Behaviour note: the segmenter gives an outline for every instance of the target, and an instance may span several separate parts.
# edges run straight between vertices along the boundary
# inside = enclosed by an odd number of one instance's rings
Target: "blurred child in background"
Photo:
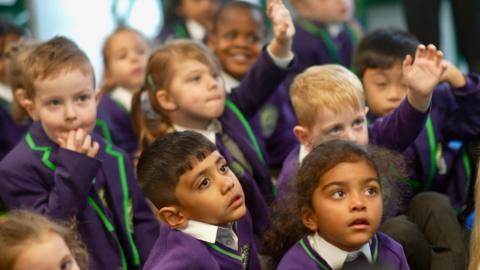
[[[140,90],[145,80],[147,63],[150,52],[150,47],[145,37],[139,32],[133,29],[125,27],[121,27],[113,32],[105,41],[102,52],[104,63],[104,79],[101,100],[98,109],[98,124],[108,127],[109,135],[104,134],[104,138],[111,138],[111,142],[125,151],[133,158],[137,150],[137,140],[133,128],[132,120],[130,115],[133,93]]]
[[[167,39],[176,38],[192,39],[198,41],[203,42],[207,34],[212,28],[213,16],[220,6],[222,0],[163,0],[164,22],[160,33],[157,39],[160,42],[164,43]]]
[[[213,30],[208,37],[208,46],[214,51],[222,66],[222,78],[225,83],[225,90],[229,93],[239,85],[241,81],[260,56],[267,34],[267,29],[262,11],[259,6],[245,1],[233,1],[223,5],[215,16]],[[252,120],[248,119],[264,151],[268,165],[278,172],[284,159],[297,143],[296,139],[291,131],[296,122],[290,103],[287,88],[281,85],[273,94]]]
[[[0,221],[0,245],[2,248],[0,255],[0,269],[7,269],[23,270],[32,269],[49,269],[82,270],[90,269],[88,266],[88,256],[85,246],[79,239],[75,227],[68,227],[62,224],[50,220],[46,217],[36,213],[23,210],[16,210],[11,212],[5,220]]]

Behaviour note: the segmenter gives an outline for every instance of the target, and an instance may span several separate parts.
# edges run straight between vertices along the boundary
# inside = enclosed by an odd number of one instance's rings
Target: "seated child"
[[[16,210],[9,213],[8,217],[4,220],[0,220],[0,245],[2,248],[0,255],[0,269],[13,269],[17,270],[30,269],[49,269],[88,270],[88,256],[84,245],[79,239],[76,231],[73,226],[68,227],[60,223],[55,222],[42,215],[33,212],[22,210]]]
[[[480,136],[480,76],[472,74],[465,76],[453,65],[449,65],[441,80],[447,82],[436,87],[432,97],[432,107],[426,125],[413,144],[404,153],[409,163],[409,176],[417,192],[428,190],[444,193],[449,196],[451,202],[456,209],[460,210],[464,207],[470,185],[473,182],[470,163],[464,149],[458,145],[465,141]],[[405,96],[405,87],[402,81],[401,59],[418,45],[418,41],[411,35],[401,30],[389,29],[380,29],[369,34],[362,39],[355,53],[354,61],[358,76],[362,79],[365,90],[367,104],[371,109],[370,118],[380,117],[395,109]],[[439,215],[430,217],[437,220],[430,223],[432,227],[422,226],[425,235],[435,234],[427,238],[434,242],[435,251],[432,255],[432,269],[465,269],[465,246],[458,223],[447,222],[454,217],[453,210],[449,209]],[[437,224],[450,224],[449,228],[440,231]],[[416,204],[409,207],[418,207],[417,212],[422,210],[423,204]],[[451,146],[451,141],[456,141],[456,147]]]
[[[150,49],[146,39],[141,33],[133,29],[125,27],[121,27],[114,31],[106,40],[102,50],[104,65],[104,84],[100,103],[98,107],[98,118],[97,122],[108,127],[113,144],[121,148],[133,158],[137,150],[137,140],[134,131],[131,117],[130,115],[133,93],[141,89],[145,80],[146,70]],[[109,136],[104,134],[104,138],[109,138]]]
[[[233,88],[237,87],[261,54],[263,44],[267,36],[267,32],[263,12],[259,6],[245,1],[233,1],[223,5],[214,18],[213,31],[208,36],[208,46],[217,56],[222,67],[221,77],[225,83],[225,89],[229,94]],[[266,161],[270,168],[278,172],[286,156],[298,143],[291,131],[296,122],[289,100],[287,87],[281,85],[272,95],[252,119],[248,119],[252,126],[266,157]]]
[[[412,146],[407,149],[406,153],[407,159],[411,161],[411,171],[410,176],[417,191],[428,190],[440,192],[448,195],[454,207],[460,210],[465,204],[467,195],[470,185],[473,181],[470,164],[461,143],[480,136],[480,80],[480,76],[474,74],[464,75],[454,66],[450,64],[441,79],[444,83],[437,86],[433,93],[432,100],[432,107],[426,125]],[[397,108],[406,95],[406,89],[402,77],[401,62],[405,55],[413,53],[419,42],[415,37],[401,30],[393,29],[379,29],[365,36],[361,41],[355,53],[354,61],[356,73],[362,81],[364,86],[367,106],[369,107],[369,119],[380,117]]]
[[[197,41],[202,42],[212,27],[213,16],[220,6],[222,0],[163,0],[163,8],[164,22],[160,33],[156,39],[160,42],[164,42],[169,39],[173,38],[190,39]]]
[[[180,40],[171,41],[153,53],[148,63],[146,84],[142,92],[138,92],[134,99],[134,114],[137,133],[145,144],[150,143],[154,138],[162,136],[169,132],[175,131],[194,130],[206,136],[210,141],[215,143],[239,179],[245,192],[247,207],[252,215],[256,236],[260,237],[268,219],[268,203],[273,200],[273,184],[267,168],[250,139],[249,134],[242,124],[242,120],[236,112],[241,111],[246,118],[251,118],[259,109],[289,72],[288,66],[293,57],[291,50],[291,40],[295,30],[288,11],[280,0],[270,0],[269,5],[269,13],[275,34],[272,40],[243,80],[239,88],[226,97],[224,88],[219,77],[219,68],[212,53],[198,42]],[[283,59],[283,68],[271,58]]]
[[[402,162],[384,150],[364,147],[349,141],[334,140],[323,143],[316,147],[306,156],[298,173],[293,194],[286,194],[287,202],[274,208],[271,228],[266,232],[265,243],[268,251],[266,254],[271,255],[273,269],[346,269],[348,264],[360,263],[361,258],[368,263],[387,265],[397,270],[409,269],[402,246],[386,235],[377,231],[381,222],[383,207],[382,196],[384,187],[388,189],[389,165],[395,166],[399,178],[402,170]]]
[[[19,27],[4,17],[0,17],[0,131],[0,160],[15,146],[26,131],[27,127],[16,122],[12,116],[13,111],[12,104],[14,101],[12,90],[8,81],[9,57],[9,52],[12,45],[21,41],[24,35],[24,31]]]
[[[354,48],[362,32],[360,25],[353,17],[354,9],[354,0],[291,0],[292,6],[297,12],[298,18],[296,22],[297,33],[294,38],[293,45],[293,50],[298,56],[298,67],[299,73],[311,66],[330,63],[339,64],[345,67],[350,68]]]
[[[94,74],[90,61],[83,51],[72,41],[64,37],[56,37],[37,46],[26,59],[25,83],[25,96],[19,101],[34,121],[25,137],[19,143],[0,163],[0,196],[8,209],[27,208],[58,219],[76,219],[81,239],[85,242],[91,257],[90,269],[140,269],[148,254],[158,234],[158,223],[153,216],[137,183],[133,170],[125,153],[92,133],[95,124],[97,99],[94,88]]]
[[[426,48],[422,45],[417,48],[415,63],[410,56],[406,57],[403,65],[405,82],[408,86],[408,96],[394,112],[374,122],[367,126],[365,101],[362,84],[354,74],[342,66],[332,64],[312,67],[295,77],[290,90],[290,95],[293,107],[298,120],[298,125],[294,127],[293,132],[300,142],[300,147],[295,148],[286,159],[278,180],[279,191],[284,188],[289,180],[294,179],[300,163],[310,149],[314,141],[324,141],[337,138],[350,140],[363,145],[372,144],[380,145],[399,152],[405,150],[415,139],[425,123],[433,89],[444,70],[443,54],[432,45]]]
[[[183,131],[168,134],[156,140],[142,152],[138,163],[137,172],[143,191],[157,209],[155,215],[168,226],[161,227],[160,235],[143,269],[261,269],[254,244],[251,220],[245,206],[245,199],[242,188],[236,176],[229,168],[226,160],[217,150],[214,144],[202,135],[192,131]]]

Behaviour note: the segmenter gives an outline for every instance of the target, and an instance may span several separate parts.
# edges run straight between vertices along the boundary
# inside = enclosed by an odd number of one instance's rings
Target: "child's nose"
[[[68,104],[68,102],[65,106],[65,118],[68,120],[72,120],[76,119],[77,115],[76,116],[76,111],[73,105],[74,104]]]
[[[235,184],[233,180],[229,177],[223,177],[221,181],[221,188],[222,194],[226,194],[233,189],[233,188]]]
[[[355,193],[351,193],[351,211],[364,211],[366,208],[365,199],[360,192],[353,192]]]
[[[343,138],[349,141],[357,143],[357,133],[352,129],[347,129],[345,133],[345,138]]]

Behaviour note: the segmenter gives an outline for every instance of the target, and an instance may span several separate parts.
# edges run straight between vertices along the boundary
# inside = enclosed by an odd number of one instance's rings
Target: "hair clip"
[[[160,119],[161,117],[161,115],[157,112],[156,112],[152,106],[150,101],[149,94],[147,91],[142,91],[140,95],[141,95],[140,98],[141,110],[144,116],[149,119]]]

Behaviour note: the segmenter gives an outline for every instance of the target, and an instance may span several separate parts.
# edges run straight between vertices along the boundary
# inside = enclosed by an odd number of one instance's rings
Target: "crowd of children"
[[[250,1],[185,0],[164,2],[165,24],[157,38],[151,41],[134,29],[123,26],[111,33],[103,44],[104,75],[98,82],[87,55],[70,39],[61,35],[40,43],[22,39],[23,32],[8,21],[0,21],[0,269],[396,269],[401,270],[480,269],[480,223],[474,223],[470,234],[461,217],[469,213],[477,221],[480,201],[475,142],[480,136],[480,75],[462,72],[443,58],[443,54],[434,44],[422,45],[409,33],[396,29],[380,29],[364,34],[355,17],[353,0],[290,0],[290,11],[282,0],[267,0],[266,10]]]

